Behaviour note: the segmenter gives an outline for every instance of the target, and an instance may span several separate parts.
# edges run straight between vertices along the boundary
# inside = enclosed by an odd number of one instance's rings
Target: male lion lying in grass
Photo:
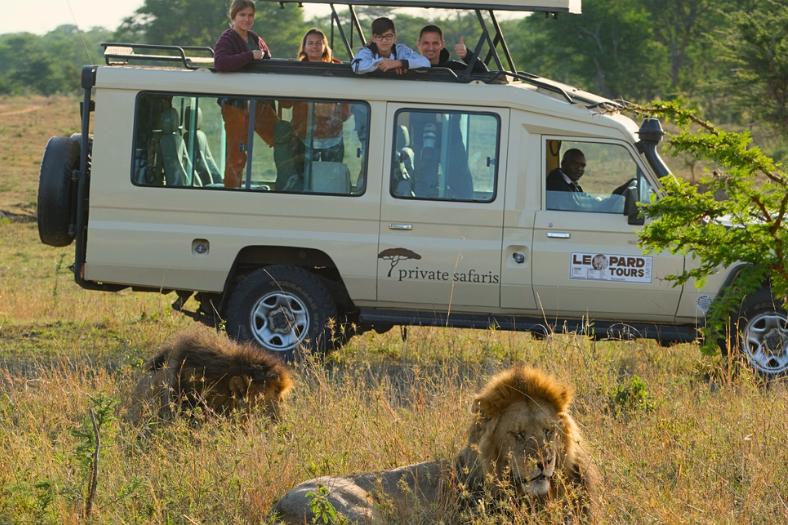
[[[385,471],[345,477],[324,477],[304,482],[287,493],[274,507],[273,516],[287,524],[314,523],[315,512],[335,511],[352,523],[420,522],[419,512],[427,511],[445,522],[461,521],[462,513],[497,514],[506,522],[533,520],[541,512],[557,512],[562,523],[594,521],[595,489],[599,477],[584,447],[578,428],[568,411],[572,396],[571,390],[540,371],[524,367],[516,367],[495,375],[475,398],[473,404],[474,418],[469,431],[468,444],[453,462],[426,462]]]
[[[281,402],[293,383],[290,373],[281,361],[250,343],[238,344],[206,328],[195,328],[177,337],[162,347],[154,358],[144,366],[145,373],[136,386],[127,416],[132,423],[138,423],[149,417],[171,418],[174,411],[201,409],[205,415],[224,414],[240,409],[247,410],[260,405],[272,416],[276,416]]]

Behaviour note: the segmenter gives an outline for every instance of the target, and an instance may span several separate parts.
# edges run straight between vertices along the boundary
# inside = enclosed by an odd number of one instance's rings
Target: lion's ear
[[[486,400],[482,398],[476,398],[473,402],[471,406],[471,413],[482,419],[486,420],[491,418],[493,414],[493,408],[490,403]]]
[[[482,411],[481,400],[477,398],[472,402],[471,407],[471,413],[477,415],[482,415]]]

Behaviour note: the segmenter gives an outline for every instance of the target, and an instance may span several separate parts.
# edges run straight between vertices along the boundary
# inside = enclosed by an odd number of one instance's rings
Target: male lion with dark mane
[[[495,375],[475,398],[472,405],[473,419],[469,429],[467,445],[454,461],[434,461],[405,466],[390,470],[343,477],[323,477],[304,482],[288,492],[273,508],[273,518],[287,524],[314,523],[314,508],[329,504],[351,523],[417,522],[425,519],[418,512],[428,511],[445,522],[457,521],[464,512],[498,514],[504,522],[530,520],[540,511],[559,509],[562,523],[595,522],[596,488],[600,477],[590,459],[577,426],[569,411],[572,395],[571,390],[539,370],[518,366]]]
[[[206,328],[196,328],[178,336],[161,347],[158,352],[144,367],[145,374],[140,379],[133,394],[127,417],[132,423],[139,423],[146,417],[172,418],[174,411],[201,409],[205,415],[227,414],[235,410],[248,410],[259,406],[272,416],[276,416],[281,402],[293,384],[291,374],[280,360],[250,343],[239,344]]]

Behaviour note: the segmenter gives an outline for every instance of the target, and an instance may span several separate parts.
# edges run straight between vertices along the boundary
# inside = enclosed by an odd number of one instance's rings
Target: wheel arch
[[[728,274],[716,294],[714,300],[718,300],[726,290],[734,285],[741,274],[747,267],[752,267],[752,263],[740,262],[731,268]],[[769,286],[769,282],[768,278],[761,283],[761,286]]]
[[[338,310],[345,313],[356,310],[337,265],[326,252],[312,248],[284,246],[246,246],[239,251],[235,258],[225,281],[221,302],[220,311],[224,311],[229,293],[235,283],[245,275],[258,268],[274,265],[290,265],[300,267],[319,277],[328,290],[335,302]]]

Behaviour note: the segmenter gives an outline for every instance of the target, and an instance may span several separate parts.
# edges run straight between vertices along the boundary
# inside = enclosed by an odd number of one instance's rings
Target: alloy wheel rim
[[[309,313],[303,300],[294,294],[284,291],[269,292],[259,299],[251,309],[250,324],[252,334],[257,342],[266,349],[282,352],[294,349],[307,337],[309,324]]]
[[[756,369],[763,373],[774,375],[784,372],[788,367],[788,316],[777,312],[760,313],[754,317],[747,323],[742,338],[743,349],[748,360]]]

